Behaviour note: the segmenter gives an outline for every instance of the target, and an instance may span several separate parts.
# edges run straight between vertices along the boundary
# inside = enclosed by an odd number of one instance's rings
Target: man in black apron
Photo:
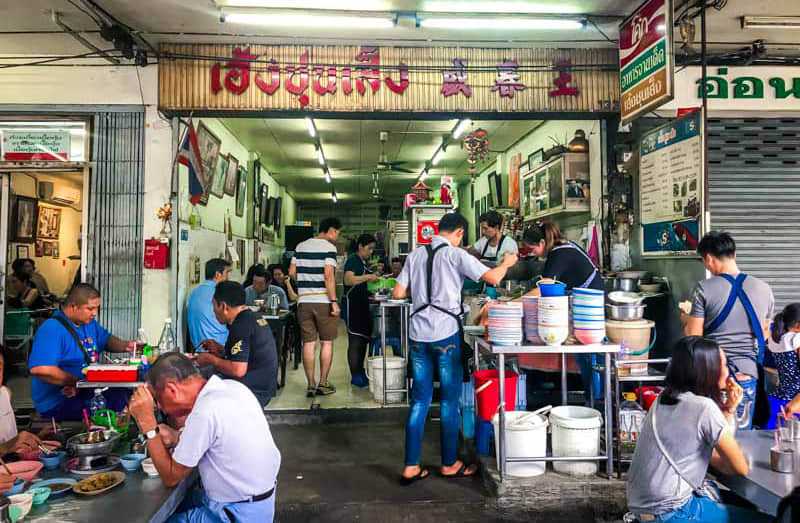
[[[480,230],[482,237],[467,250],[473,255],[477,257],[485,264],[492,267],[499,263],[505,253],[518,254],[518,247],[516,242],[512,237],[502,234],[503,224],[503,217],[497,211],[488,211],[479,217]]]
[[[439,223],[439,234],[434,236],[430,244],[419,247],[410,253],[393,292],[394,299],[407,298],[409,285],[413,282],[411,293],[412,309],[410,325],[410,359],[413,381],[406,431],[405,466],[401,480],[402,484],[409,484],[429,476],[429,471],[419,465],[425,421],[432,397],[434,367],[439,369],[440,385],[442,476],[447,477],[461,477],[474,475],[478,469],[475,465],[468,466],[458,459],[459,417],[459,402],[463,372],[461,357],[462,328],[464,311],[461,299],[461,289],[465,278],[496,285],[501,281],[509,267],[516,263],[516,255],[507,255],[499,267],[490,269],[459,247],[468,224],[461,214],[451,213],[444,216]]]
[[[712,277],[698,283],[694,291],[691,314],[682,316],[686,335],[706,336],[716,341],[726,354],[732,375],[743,388],[744,396],[737,412],[737,424],[739,429],[751,429],[754,422],[758,425],[765,423],[764,414],[768,413],[767,399],[763,386],[759,386],[759,376],[763,374],[763,357],[766,344],[766,334],[774,309],[774,297],[769,285],[755,277],[740,272],[736,260],[734,239],[727,233],[712,231],[704,236],[696,249]]]

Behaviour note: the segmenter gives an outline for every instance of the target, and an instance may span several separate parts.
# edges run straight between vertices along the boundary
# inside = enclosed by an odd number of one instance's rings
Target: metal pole
[[[566,353],[562,352],[561,355],[561,378],[562,400],[562,405],[567,405],[568,401],[567,378],[567,370]]]
[[[701,225],[706,229],[710,228],[709,208],[710,209],[708,196],[710,189],[708,162],[708,134],[707,127],[708,117],[707,51],[706,5],[704,1],[700,13],[701,23],[701,85],[704,87],[701,89],[702,99],[702,111],[703,155],[703,172],[704,186],[703,203],[704,211],[700,221]]]
[[[612,422],[611,418],[612,414],[611,401],[611,352],[605,352],[605,392],[604,396],[605,412],[605,432],[607,460],[606,465],[607,477],[611,479],[613,471],[613,457]]]
[[[500,464],[499,471],[501,481],[504,480],[506,472],[506,458],[505,435],[505,358],[505,354],[501,353],[498,355],[499,377],[499,424],[497,441]]]
[[[409,322],[410,320],[408,315],[409,307],[405,303],[401,308],[401,313],[400,317],[401,321],[400,330],[401,342],[401,347],[404,357],[404,365],[405,369],[408,369],[408,363],[410,359],[409,344]],[[406,391],[406,405],[409,405],[411,389],[411,376],[407,373],[405,381]]]
[[[387,400],[387,370],[386,347],[386,335],[385,308],[382,303],[380,306],[380,321],[381,339],[382,355],[383,367],[382,371],[383,377],[383,400],[382,407],[385,407]]]

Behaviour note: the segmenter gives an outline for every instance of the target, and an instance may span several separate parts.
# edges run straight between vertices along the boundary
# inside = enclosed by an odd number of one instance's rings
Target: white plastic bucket
[[[384,377],[383,366],[383,356],[376,356],[368,358],[367,374],[370,384],[370,390],[376,402],[382,403],[384,387],[383,382]],[[400,389],[405,388],[406,378],[406,362],[404,358],[393,356],[386,356],[386,378],[389,389]],[[386,403],[398,403],[402,401],[404,396],[404,392],[390,392],[386,394]]]
[[[546,416],[523,411],[506,411],[505,416],[506,457],[535,457],[546,456],[547,442],[547,430],[548,422]],[[546,467],[546,462],[531,462],[527,463],[507,463],[507,474],[516,477],[531,477],[544,474]],[[499,459],[499,414],[495,414],[492,420],[495,438],[495,450],[498,470],[500,466]],[[516,423],[522,417],[526,418],[520,422]]]
[[[579,406],[561,406],[552,409],[549,415],[549,419],[552,429],[552,455],[556,457],[569,456],[598,456],[600,451],[600,429],[603,423],[602,415],[598,410]],[[555,471],[574,476],[585,476],[597,474],[598,469],[598,461],[574,462],[561,462],[555,461],[554,466]]]

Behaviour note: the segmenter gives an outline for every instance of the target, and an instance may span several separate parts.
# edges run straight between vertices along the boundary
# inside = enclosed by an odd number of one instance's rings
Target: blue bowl
[[[13,495],[18,494],[22,492],[25,484],[25,480],[17,478],[15,481],[11,489],[5,492],[4,491],[4,495]]]
[[[43,463],[45,469],[50,470],[54,470],[58,468],[66,457],[66,451],[55,451],[50,454],[41,453],[39,460]]]
[[[564,296],[566,292],[566,284],[557,282],[555,283],[539,283],[538,286],[542,297],[553,297]]]
[[[145,458],[145,454],[137,453],[132,454],[127,454],[120,457],[120,462],[122,466],[125,470],[129,472],[133,472],[137,470],[142,462]]]

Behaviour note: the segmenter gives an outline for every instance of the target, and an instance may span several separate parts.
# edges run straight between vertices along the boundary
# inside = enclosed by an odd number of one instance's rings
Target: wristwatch
[[[160,429],[157,425],[155,428],[151,430],[146,432],[145,435],[148,441],[153,439],[160,433]]]

